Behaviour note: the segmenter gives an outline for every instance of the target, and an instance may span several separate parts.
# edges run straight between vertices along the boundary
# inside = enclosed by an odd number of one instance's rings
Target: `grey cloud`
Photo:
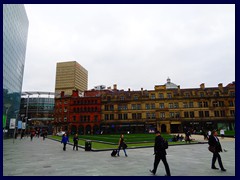
[[[48,91],[54,91],[56,63],[60,61],[76,60],[89,71],[89,89],[96,85],[101,84],[111,87],[113,83],[117,83],[119,88],[124,89],[130,88],[138,91],[142,87],[146,89],[153,89],[155,84],[164,84],[169,76],[174,83],[181,85],[181,87],[198,87],[200,83],[205,82],[206,86],[216,86],[220,81],[225,85],[235,79],[235,14],[234,5],[163,5],[158,5],[25,5],[30,23],[24,78],[23,90],[42,89]]]

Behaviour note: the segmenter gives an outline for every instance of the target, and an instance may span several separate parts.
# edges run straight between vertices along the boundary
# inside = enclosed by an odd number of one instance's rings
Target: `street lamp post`
[[[22,114],[21,115],[21,122],[22,120],[21,132],[20,131],[22,137],[23,129],[23,122],[24,118],[22,118],[26,115]]]
[[[26,118],[25,116],[26,122],[25,120],[26,124],[26,128],[27,130],[28,120],[28,115],[29,101],[29,94],[28,96],[27,102],[26,113]]]
[[[16,131],[16,123],[19,121],[17,121],[19,113],[18,115],[18,112],[20,111],[15,111],[16,115],[16,119],[14,129],[13,142],[14,143]]]

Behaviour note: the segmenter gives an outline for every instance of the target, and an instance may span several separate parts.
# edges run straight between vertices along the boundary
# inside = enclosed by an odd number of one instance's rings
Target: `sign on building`
[[[23,122],[22,125],[22,129],[26,129],[26,122]]]
[[[18,121],[18,129],[22,129],[22,121]]]
[[[9,129],[15,129],[16,121],[16,119],[15,118],[11,118],[10,121]]]
[[[3,115],[3,128],[7,127],[6,126],[6,115]]]

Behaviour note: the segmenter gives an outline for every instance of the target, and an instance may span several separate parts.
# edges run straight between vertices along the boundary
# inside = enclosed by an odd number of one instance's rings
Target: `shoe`
[[[149,170],[151,174],[152,173],[154,176],[155,174],[156,173],[152,171],[154,170]]]
[[[214,169],[218,170],[220,168],[212,167],[212,169]]]
[[[227,170],[223,168],[222,170],[221,168],[221,171],[225,171]]]
[[[120,154],[116,155],[119,156],[119,155]]]
[[[128,157],[128,155],[124,155],[127,157]]]

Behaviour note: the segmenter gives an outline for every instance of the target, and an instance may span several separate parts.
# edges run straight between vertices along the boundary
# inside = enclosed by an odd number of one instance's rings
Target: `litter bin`
[[[92,142],[88,140],[86,140],[85,143],[85,151],[91,151]]]

